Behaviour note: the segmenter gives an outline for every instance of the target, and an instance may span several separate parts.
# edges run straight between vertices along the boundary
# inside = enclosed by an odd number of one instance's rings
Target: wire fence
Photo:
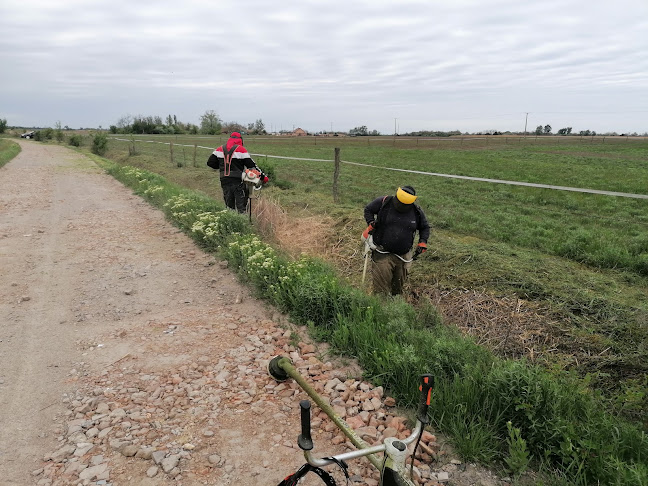
[[[264,157],[268,159],[278,159],[300,161],[322,162],[335,164],[334,188],[337,186],[337,177],[340,163],[350,165],[365,167],[375,169],[420,175],[501,184],[583,193],[639,199],[648,199],[648,194],[639,194],[583,188],[525,182],[456,175],[390,167],[383,167],[370,164],[341,160],[339,156],[339,148],[336,148],[336,156],[332,159],[304,158],[292,156],[284,156],[256,153],[250,153],[254,157]],[[129,154],[134,154],[137,150],[135,144],[146,144],[151,148],[150,152],[161,160],[167,158],[170,164],[179,167],[202,167],[214,148],[196,144],[186,144],[169,141],[144,140],[137,138],[126,139],[115,137],[110,137],[111,140],[129,144]],[[629,139],[631,137],[614,137]],[[602,137],[601,144],[603,141],[607,137]]]

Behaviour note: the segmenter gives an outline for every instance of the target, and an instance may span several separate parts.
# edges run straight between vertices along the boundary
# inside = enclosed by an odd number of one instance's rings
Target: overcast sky
[[[385,134],[422,130],[524,130],[526,113],[530,132],[539,124],[560,128],[642,133],[648,131],[648,0],[482,0],[366,1],[310,0],[270,2],[266,0],[177,1],[73,0],[48,1],[0,0],[0,118],[6,118],[10,126],[53,126],[58,121],[71,127],[107,127],[126,115],[176,115],[179,120],[198,124],[204,111],[215,110],[222,120],[246,124],[261,118],[268,129],[347,130],[362,125]]]

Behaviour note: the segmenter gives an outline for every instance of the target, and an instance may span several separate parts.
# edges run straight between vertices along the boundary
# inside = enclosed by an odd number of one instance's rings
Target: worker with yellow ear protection
[[[403,186],[398,188],[395,196],[383,196],[375,199],[364,208],[364,216],[368,226],[363,235],[368,241],[371,248],[373,283],[373,290],[375,294],[397,295],[401,293],[413,260],[427,250],[427,242],[430,232],[430,228],[424,212],[415,202],[417,198],[414,188],[410,186]],[[418,230],[418,244],[415,251],[412,251],[415,236]]]

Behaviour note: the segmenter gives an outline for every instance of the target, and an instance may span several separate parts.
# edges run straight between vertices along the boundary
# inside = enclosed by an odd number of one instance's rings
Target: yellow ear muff
[[[417,196],[411,194],[405,191],[399,187],[397,191],[396,196],[399,201],[404,204],[412,204],[417,198]]]

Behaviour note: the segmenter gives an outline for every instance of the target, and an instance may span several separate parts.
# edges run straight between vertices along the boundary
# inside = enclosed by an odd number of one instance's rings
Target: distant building
[[[306,131],[300,128],[296,128],[292,133],[292,136],[306,136],[308,135]]]

